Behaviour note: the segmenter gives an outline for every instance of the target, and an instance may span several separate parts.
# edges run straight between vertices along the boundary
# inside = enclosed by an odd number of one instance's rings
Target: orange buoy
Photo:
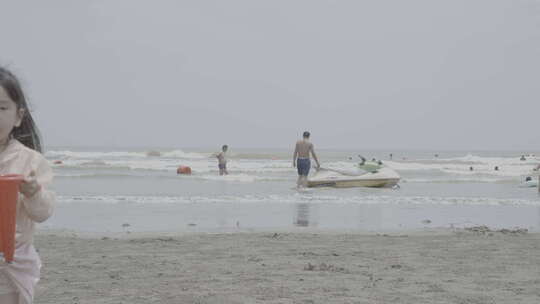
[[[3,254],[6,262],[12,262],[14,258],[15,242],[16,213],[19,190],[19,186],[23,179],[22,175],[11,174],[9,175],[4,175],[0,176],[0,250]]]
[[[52,163],[58,165],[60,164],[62,164],[64,163],[60,160],[56,160]]]
[[[181,174],[190,175],[192,172],[191,168],[188,166],[179,166],[177,169],[177,174]]]

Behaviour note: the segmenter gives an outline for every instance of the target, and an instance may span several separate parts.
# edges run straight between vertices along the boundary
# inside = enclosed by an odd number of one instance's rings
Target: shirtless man
[[[227,162],[226,157],[226,153],[228,149],[228,147],[227,145],[223,145],[222,148],[222,152],[213,155],[215,155],[215,156],[218,160],[219,175],[228,175],[228,172],[226,166]]]
[[[320,168],[320,164],[318,159],[315,153],[313,144],[309,141],[310,133],[306,131],[303,134],[303,139],[298,141],[297,141],[293,157],[293,167],[297,167],[298,172],[298,176],[297,187],[307,187],[307,177],[309,173],[311,165],[310,158],[310,152],[317,164],[316,169]]]

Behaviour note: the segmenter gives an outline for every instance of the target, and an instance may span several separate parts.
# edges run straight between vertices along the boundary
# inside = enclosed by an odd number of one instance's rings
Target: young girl
[[[32,304],[35,285],[39,281],[41,261],[33,245],[33,236],[36,222],[43,222],[51,216],[55,199],[54,193],[46,189],[53,177],[52,171],[48,163],[41,154],[41,146],[38,131],[31,116],[23,93],[17,78],[9,71],[0,67],[0,174],[22,174],[25,178],[19,189],[20,193],[17,206],[14,262],[10,263],[5,262],[2,254],[0,252],[0,304]]]

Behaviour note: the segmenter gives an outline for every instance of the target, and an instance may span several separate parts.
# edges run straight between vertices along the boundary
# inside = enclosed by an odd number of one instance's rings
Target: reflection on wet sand
[[[383,228],[383,211],[381,206],[367,205],[358,205],[357,209],[358,215],[357,228],[361,230],[367,231],[372,230],[378,230]]]
[[[538,220],[537,226],[536,228],[540,227],[540,206],[538,208],[537,206],[538,213],[537,221]]]
[[[310,222],[310,205],[307,203],[299,203],[295,205],[296,209],[296,217],[294,221],[294,225],[298,227],[308,227]]]

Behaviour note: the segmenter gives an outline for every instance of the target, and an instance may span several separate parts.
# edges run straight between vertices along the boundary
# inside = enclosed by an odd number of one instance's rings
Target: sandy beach
[[[198,233],[176,234],[167,233],[146,235],[133,233],[129,234],[82,236],[70,233],[40,232],[35,242],[43,260],[42,280],[38,286],[35,304],[56,303],[341,303],[540,303],[540,234],[520,231],[477,230],[451,230],[388,234],[368,234],[312,231],[298,233],[268,232],[219,234]]]

